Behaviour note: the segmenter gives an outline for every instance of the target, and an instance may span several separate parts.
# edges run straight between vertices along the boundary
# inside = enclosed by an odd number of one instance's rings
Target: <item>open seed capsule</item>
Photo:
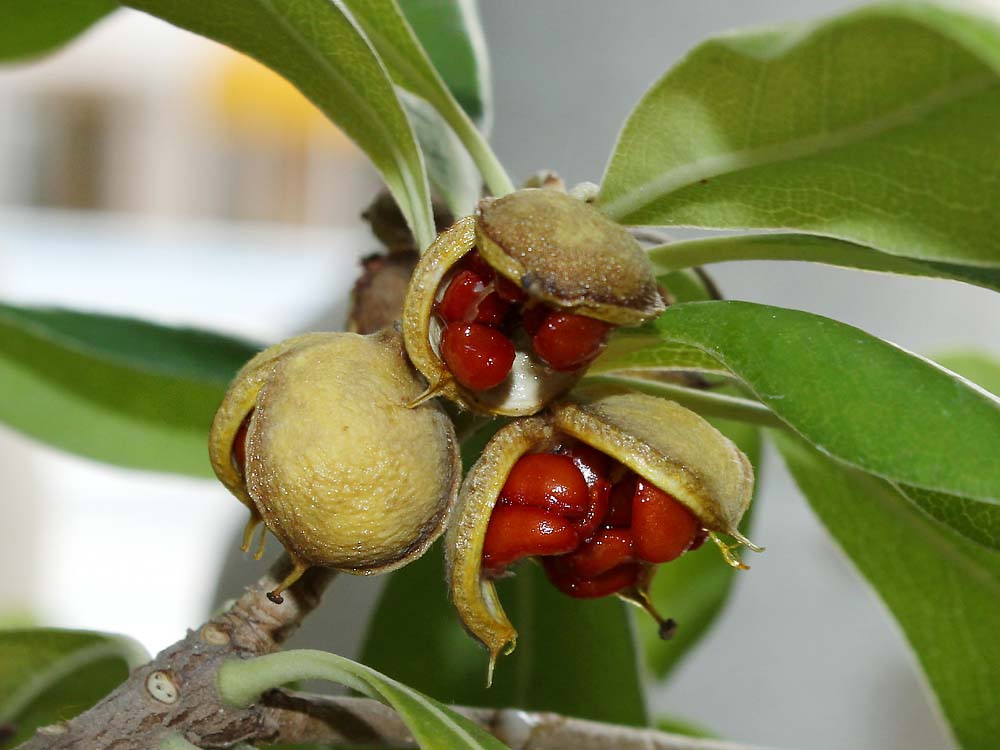
[[[557,403],[545,414],[512,422],[497,432],[467,476],[445,539],[450,596],[466,629],[489,649],[491,675],[496,656],[516,639],[516,631],[504,613],[492,581],[523,556],[539,558],[551,582],[567,595],[586,598],[616,594],[655,613],[646,594],[655,567],[701,545],[707,534],[722,533],[759,552],[736,528],[750,502],[754,480],[751,464],[735,445],[697,414],[671,401],[639,394],[608,396],[588,403]],[[718,541],[728,563],[739,565],[727,546]]]
[[[283,543],[295,565],[291,574],[269,597],[280,602],[280,593],[311,566],[325,566],[364,576],[392,570],[421,555],[441,533],[456,496],[461,471],[453,424],[436,404],[407,408],[423,389],[423,382],[407,361],[399,331],[387,329],[368,336],[345,333],[308,334],[290,339],[255,356],[234,379],[216,415],[210,436],[210,456],[215,472],[224,485],[252,511],[243,542],[247,550],[254,527],[261,522]]]
[[[409,357],[431,385],[426,395],[443,395],[476,412],[514,416],[532,415],[569,390],[603,349],[612,327],[639,325],[664,309],[649,259],[628,232],[587,203],[554,189],[525,189],[500,198],[481,201],[476,217],[466,217],[441,234],[420,260],[412,278],[404,305],[403,328]]]

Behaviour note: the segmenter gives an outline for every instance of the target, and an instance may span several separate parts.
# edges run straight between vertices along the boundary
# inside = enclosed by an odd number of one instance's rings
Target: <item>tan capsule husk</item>
[[[555,405],[548,414],[515,421],[497,432],[463,482],[456,508],[446,536],[446,559],[451,599],[466,630],[484,645],[490,654],[489,671],[490,679],[498,654],[512,651],[518,634],[501,607],[493,582],[480,574],[483,543],[492,512],[510,470],[523,454],[551,449],[566,435],[602,451],[674,497],[692,511],[707,530],[728,534],[753,550],[761,550],[739,533],[737,526],[750,501],[754,482],[752,465],[740,450],[699,415],[673,402],[639,393],[605,397],[586,404],[570,403]],[[623,598],[649,608],[644,588],[649,584],[653,566],[648,566],[641,589],[624,593]]]
[[[568,392],[584,373],[585,367],[575,372],[557,372],[533,354],[528,335],[520,330],[515,337],[516,358],[506,381],[491,389],[473,392],[456,383],[441,358],[438,347],[443,327],[433,312],[458,261],[477,245],[481,255],[495,270],[525,291],[528,297],[572,313],[590,316],[617,325],[639,325],[664,309],[651,264],[639,244],[626,231],[591,206],[560,191],[548,189],[525,189],[501,198],[483,200],[477,217],[465,217],[440,235],[421,258],[412,276],[404,305],[403,332],[409,357],[430,384],[425,397],[442,395],[479,414],[525,416],[537,413],[547,404]]]
[[[451,421],[438,405],[406,406],[423,390],[423,382],[407,362],[400,332],[390,329],[368,336],[346,333],[309,334],[287,341],[259,355],[241,371],[224,400],[212,429],[211,458],[219,478],[245,503],[249,500],[254,510],[291,555],[296,568],[277,593],[310,566],[323,566],[365,576],[392,570],[421,555],[442,532],[460,483],[459,449]],[[231,461],[232,442],[241,421],[253,409],[246,438],[246,473],[245,484]]]

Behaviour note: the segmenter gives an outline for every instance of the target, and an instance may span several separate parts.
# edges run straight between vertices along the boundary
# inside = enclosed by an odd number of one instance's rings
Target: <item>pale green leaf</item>
[[[210,476],[206,439],[211,420],[229,380],[258,347],[218,335],[191,329],[172,328],[126,318],[54,309],[19,308],[5,305],[0,306],[0,388],[6,395],[0,402],[0,421],[32,437],[76,454],[125,467]]]
[[[416,138],[384,68],[364,37],[341,8],[329,0],[211,0],[126,0],[126,4],[154,15],[180,27],[218,41],[251,56],[289,80],[365,152],[381,174],[405,216],[421,248],[427,247],[435,235],[427,178]]]
[[[788,435],[774,436],[795,479],[821,521],[893,614],[916,656],[961,747],[965,750],[993,750],[1000,735],[1000,714],[997,710],[996,680],[1000,670],[1000,641],[995,637],[1000,628],[1000,556],[965,539],[920,512],[886,482],[833,461]]]
[[[469,152],[494,195],[502,195],[513,191],[512,184],[483,137],[469,117],[454,98],[409,25],[396,0],[341,0],[361,27],[397,85],[412,92],[430,104],[450,126]]]
[[[788,261],[805,261],[878,272],[956,280],[1000,291],[1000,269],[984,268],[931,261],[918,261],[881,252],[872,248],[836,239],[812,235],[778,233],[729,236],[676,242],[649,249],[649,254],[658,272],[674,271],[688,267],[731,261],[769,260]]]
[[[411,731],[419,746],[428,750],[505,750],[506,746],[484,730],[447,707],[400,682],[363,665],[330,653],[310,650],[292,650],[244,660],[237,659],[229,660],[220,668],[218,678],[219,693],[226,704],[242,707],[250,705],[266,690],[300,680],[318,679],[337,682],[394,708]]]
[[[3,22],[0,26],[0,61],[8,61],[37,56],[50,52],[72,40],[119,5],[113,0],[6,0],[3,9]]]
[[[1000,161],[987,156],[1000,150],[1000,26],[992,16],[918,3],[869,6],[822,23],[727,34],[702,43],[650,89],[629,117],[611,159],[600,191],[599,206],[621,223],[795,230],[845,239],[895,255],[971,265],[1000,265]]]
[[[1000,500],[1000,463],[996,460],[1000,432],[1000,400],[937,365],[850,326],[809,313],[743,302],[689,302],[668,308],[654,324],[666,347],[681,345],[697,349],[733,374],[756,399],[821,451],[871,473],[914,486],[989,502]]]
[[[492,97],[487,47],[480,20],[476,0],[399,0],[399,5],[434,66],[466,113],[487,132],[492,118]]]
[[[71,718],[96,703],[125,679],[130,669],[147,661],[148,656],[139,644],[124,637],[90,632],[39,628],[0,630],[0,725],[13,724],[15,731],[11,746],[28,739],[38,727]]]
[[[921,489],[900,483],[897,488],[903,496],[910,500],[927,513],[969,539],[1000,552],[1000,502],[981,502],[963,497]],[[936,361],[988,390],[994,394],[1000,396],[1000,362],[984,355],[970,352],[937,357]]]
[[[477,168],[458,138],[432,106],[418,97],[401,90],[399,95],[412,124],[425,159],[429,178],[453,215],[459,217],[471,215],[482,194],[482,179]]]

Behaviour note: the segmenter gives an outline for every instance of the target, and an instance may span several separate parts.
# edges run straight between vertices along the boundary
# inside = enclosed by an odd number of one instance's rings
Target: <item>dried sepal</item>
[[[485,260],[507,278],[519,285],[528,295],[564,310],[589,316],[617,325],[632,326],[639,325],[662,311],[664,307],[649,259],[638,243],[625,228],[609,219],[593,206],[558,190],[529,188],[497,199],[481,201],[477,226],[477,244]]]
[[[542,417],[531,417],[514,421],[497,431],[463,482],[454,514],[445,537],[446,571],[451,599],[466,630],[486,647],[490,654],[489,675],[490,680],[497,656],[510,644],[507,654],[514,649],[516,631],[505,614],[492,581],[481,574],[483,543],[492,512],[508,474],[521,456],[552,441],[555,433],[548,420]]]
[[[394,569],[421,555],[440,534],[458,491],[460,465],[454,429],[446,414],[434,403],[411,409],[407,405],[419,395],[424,385],[407,361],[399,332],[389,329],[367,336],[345,333],[311,334],[288,341],[262,354],[241,371],[216,417],[212,435],[213,465],[225,485],[253,509],[286,548],[296,567],[275,593],[275,597],[311,565],[323,566],[354,574],[369,575]],[[239,426],[250,415],[245,442],[245,478],[231,458]]]

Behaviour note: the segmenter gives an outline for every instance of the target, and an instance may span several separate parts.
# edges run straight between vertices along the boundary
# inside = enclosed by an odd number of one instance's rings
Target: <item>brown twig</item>
[[[563,750],[567,748],[601,750],[755,750],[748,746],[713,740],[700,739],[648,729],[609,724],[568,717],[553,713],[529,712],[516,709],[499,709],[452,707],[456,711],[484,728],[514,750]],[[405,725],[393,710],[376,701],[362,698],[316,695],[275,690],[264,696],[261,702],[271,720],[283,728],[278,741],[289,744],[321,743],[326,746],[413,747],[413,739]]]

